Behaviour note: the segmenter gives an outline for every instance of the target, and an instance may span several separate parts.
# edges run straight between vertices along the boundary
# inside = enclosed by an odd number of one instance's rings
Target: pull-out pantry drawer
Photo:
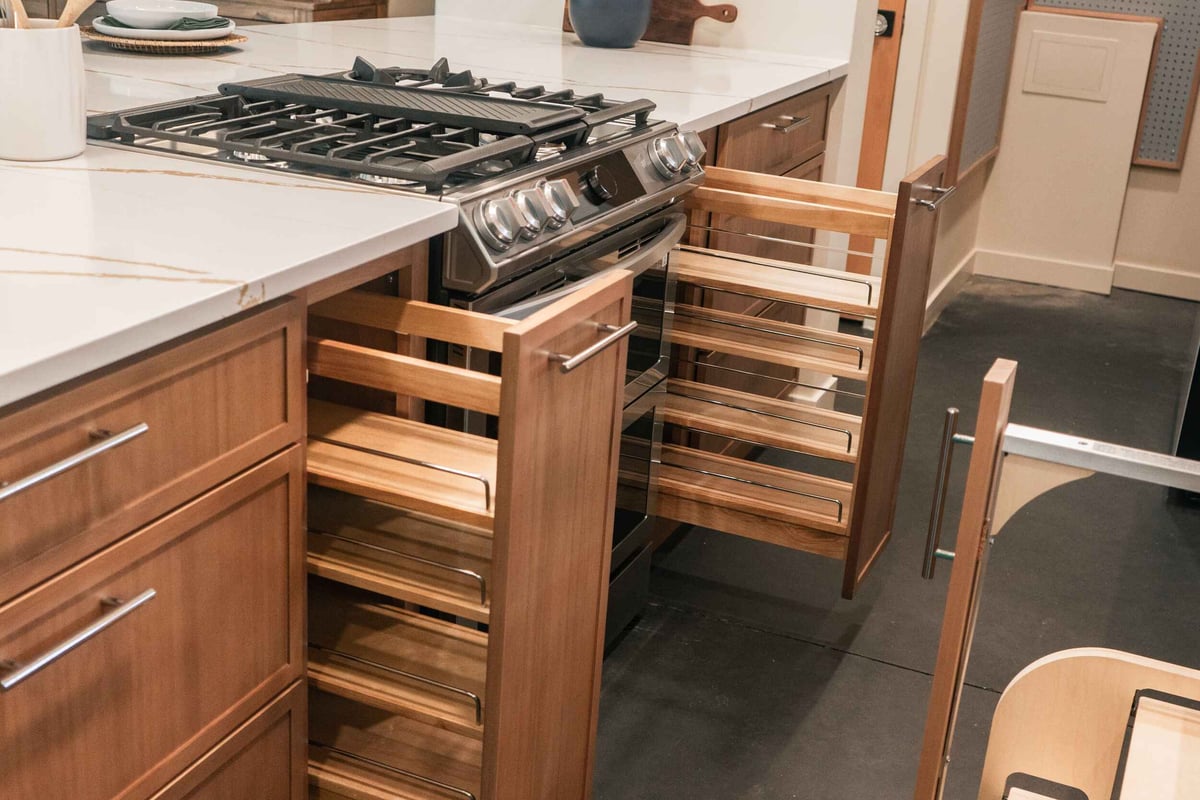
[[[303,673],[303,592],[302,494],[304,478],[302,451],[297,446],[252,469],[0,609],[0,659],[9,662],[0,672],[0,734],[4,800],[141,800],[152,795]]]
[[[0,417],[0,602],[7,600],[300,438],[303,422],[302,394],[301,307],[293,300],[175,345],[45,400]]]

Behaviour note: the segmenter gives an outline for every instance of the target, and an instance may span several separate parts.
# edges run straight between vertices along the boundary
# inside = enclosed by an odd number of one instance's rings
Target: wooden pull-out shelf
[[[482,738],[484,686],[486,673],[487,635],[465,627],[373,601],[368,594],[340,588],[335,583],[310,583],[309,648],[309,679],[312,686],[332,694],[477,738]]]
[[[694,431],[715,434],[754,445],[760,445],[852,463],[857,459],[862,422],[858,416],[803,404],[680,379],[670,379],[664,413],[664,422]]]
[[[895,195],[796,179],[716,168],[706,171],[706,183],[686,199],[694,224],[714,237],[697,236],[696,243],[719,242],[726,223],[770,223],[769,230],[803,232],[797,263],[690,246],[679,247],[670,260],[680,286],[669,339],[677,347],[664,418],[687,446],[665,445],[659,477],[658,516],[844,560],[843,596],[851,599],[891,535],[928,284],[945,161],[938,158],[904,180]],[[807,386],[812,375],[859,383],[866,388],[812,387],[862,401],[861,417],[778,398],[777,384]],[[885,242],[886,260],[881,277],[851,274],[836,268],[847,256],[862,255],[839,248],[845,233]],[[813,326],[810,311],[834,312],[838,318],[874,321],[871,338]],[[789,470],[750,460],[764,448],[800,453]],[[719,446],[747,455],[745,459],[709,452]],[[762,239],[781,252],[774,234]]]
[[[624,340],[605,336],[631,321],[631,274],[622,271],[599,279],[520,323],[384,295],[348,291],[312,306],[315,337],[309,339],[309,368],[321,399],[310,399],[308,466],[311,504],[308,563],[311,580],[310,625],[310,797],[336,800],[496,800],[500,798],[578,798],[587,795],[603,642],[603,605],[610,572],[606,547],[619,454],[615,446],[625,373]],[[430,402],[445,407],[449,418],[464,410],[497,417],[498,439],[483,438],[420,422]],[[499,376],[449,366],[427,357],[426,340],[501,356]],[[562,354],[592,353],[564,371]]]
[[[358,800],[471,800],[480,798],[482,743],[477,739],[404,716],[381,710],[317,690],[312,690],[309,697],[310,715],[309,779],[317,788]]]
[[[376,502],[312,486],[309,499],[308,572],[395,599],[445,611],[476,622],[487,623],[490,615],[491,567],[491,531],[452,524]]]
[[[493,520],[493,499],[496,483],[496,442],[484,438],[371,412],[311,399],[309,409],[308,472],[313,483],[456,522],[491,529]]]
[[[659,476],[659,513],[662,517],[839,558],[845,555],[852,486],[845,482],[684,447],[664,445]]]
[[[709,350],[772,364],[809,370],[864,382],[868,377],[874,342],[867,338],[756,317],[681,304],[676,307],[671,339],[674,344],[699,350]]]
[[[879,313],[880,279],[874,276],[853,274],[815,266],[733,254],[700,248],[686,247],[673,253],[671,263],[680,281],[701,287],[840,312],[847,316],[874,317]]]

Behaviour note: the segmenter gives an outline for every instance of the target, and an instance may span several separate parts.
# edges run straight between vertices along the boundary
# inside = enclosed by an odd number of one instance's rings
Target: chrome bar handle
[[[91,433],[92,438],[101,439],[97,443],[66,458],[14,482],[8,483],[0,482],[0,502],[74,468],[147,432],[150,427],[145,423],[141,423],[117,434],[102,430]]]
[[[762,123],[761,127],[773,130],[783,134],[789,134],[798,129],[809,124],[812,120],[812,113],[801,117],[789,115],[784,115],[780,118],[786,122],[782,123]]]
[[[942,204],[945,200],[955,193],[957,186],[947,187],[921,186],[913,186],[914,189],[931,192],[939,196],[933,201],[913,198],[912,202],[931,211],[936,211]]]
[[[102,605],[114,607],[88,626],[52,648],[23,666],[17,665],[0,681],[0,689],[7,691],[113,625],[153,599],[156,595],[156,590],[148,589],[130,600],[122,601],[115,598],[106,598],[101,601]]]
[[[940,540],[945,508],[945,502],[950,476],[950,472],[960,410],[952,407],[946,410],[939,460],[935,481],[935,488],[931,510],[921,574],[924,579],[932,580],[934,576],[936,559],[942,552],[940,548]]]
[[[638,326],[637,321],[632,321],[620,327],[603,323],[596,325],[600,331],[609,333],[609,335],[598,341],[576,355],[554,354],[550,355],[550,361],[560,364],[560,371],[565,374],[570,372],[591,359],[609,347],[630,335]]]

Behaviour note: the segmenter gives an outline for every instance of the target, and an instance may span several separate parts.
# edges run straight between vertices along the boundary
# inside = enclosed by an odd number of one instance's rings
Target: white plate
[[[92,24],[93,28],[99,33],[109,36],[133,39],[167,41],[202,41],[223,38],[234,32],[236,25],[231,19],[226,27],[196,30],[179,30],[145,29],[115,27],[104,23],[99,19],[95,19]]]
[[[217,5],[191,0],[110,0],[106,4],[106,13],[119,21],[139,29],[164,29],[185,17],[201,20],[217,16]]]

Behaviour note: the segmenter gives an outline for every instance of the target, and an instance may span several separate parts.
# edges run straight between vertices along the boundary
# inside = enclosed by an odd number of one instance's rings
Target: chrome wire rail
[[[372,660],[351,654],[338,649],[329,647],[310,641],[309,647],[332,657],[378,670],[465,697],[474,704],[475,724],[482,724],[482,699],[478,694],[462,688]]]
[[[668,394],[696,401],[747,412],[757,415],[807,426],[845,435],[847,440],[845,449],[848,454],[852,451],[853,443],[853,434],[851,430],[834,426],[791,417],[781,414],[747,407],[724,401],[702,397],[677,391],[672,391],[668,385]],[[700,430],[687,426],[680,427],[687,427],[691,430]],[[763,444],[764,447],[777,447]]]
[[[768,263],[756,258],[722,251],[714,252],[708,249],[686,244],[682,244],[677,246],[680,251],[691,252],[716,258],[759,266],[764,268],[813,276],[830,280],[850,283],[865,287],[867,291],[867,298],[864,304],[871,305],[874,299],[874,283],[855,273],[828,274],[834,270],[807,264],[792,264]],[[750,234],[739,234],[755,238],[764,239],[781,243],[814,248],[819,246],[802,244],[788,240]],[[847,250],[839,250],[832,248],[819,248],[839,253],[853,255],[870,256],[871,254]],[[740,235],[735,232],[718,229],[705,229],[714,231]]]
[[[677,306],[673,313],[678,316],[765,334],[808,342],[828,347],[853,351],[858,353],[858,361],[857,368],[861,370],[865,362],[865,350],[860,346],[836,342],[814,336],[775,330],[742,322],[721,319],[681,309]]]
[[[834,505],[837,507],[837,521],[841,522],[843,518],[844,506],[842,501],[835,498],[778,486],[748,479],[661,460],[654,463],[694,473],[790,494]],[[736,437],[721,437],[732,439]],[[745,442],[751,444],[757,444],[753,442]],[[759,446],[769,447],[761,444]]]
[[[308,439],[353,450],[359,452],[437,471],[481,482],[484,488],[485,510],[491,510],[491,484],[486,476],[430,462],[420,460],[368,447],[313,434],[309,434]]]
[[[865,394],[848,390],[814,384],[765,374],[691,359],[673,358],[674,363],[685,364],[697,367],[720,370],[748,376],[755,377],[788,385],[825,391],[865,401]],[[841,378],[838,380],[855,380],[851,378]]]
[[[478,583],[480,594],[480,605],[486,605],[487,599],[487,586],[485,577],[478,572],[410,554],[394,549],[312,527],[310,526],[307,533],[314,534],[373,551],[383,553],[453,573],[473,580]]]

